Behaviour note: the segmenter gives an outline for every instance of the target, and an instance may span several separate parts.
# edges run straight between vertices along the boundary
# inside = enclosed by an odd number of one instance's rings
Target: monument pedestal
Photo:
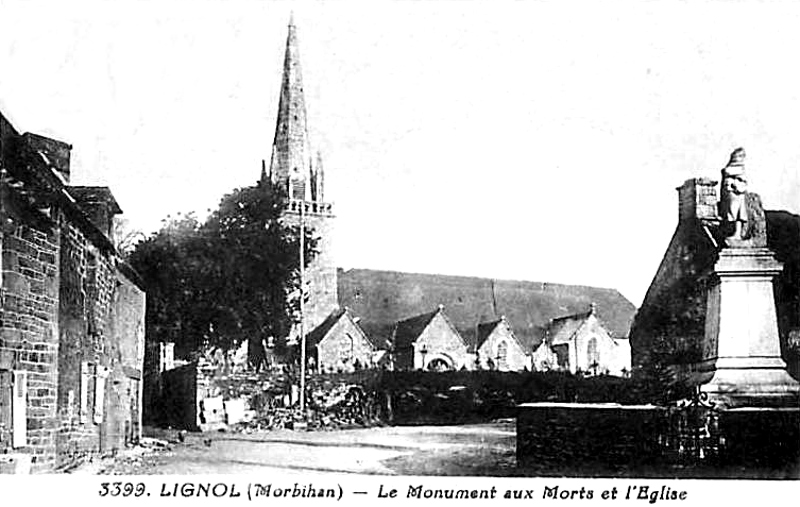
[[[747,406],[799,406],[800,384],[787,373],[785,363],[781,356],[780,343],[773,288],[773,279],[782,272],[782,265],[767,248],[726,248],[721,250],[713,271],[713,281],[708,294],[703,361],[699,368],[714,370],[709,382],[699,387],[713,400],[728,407]]]

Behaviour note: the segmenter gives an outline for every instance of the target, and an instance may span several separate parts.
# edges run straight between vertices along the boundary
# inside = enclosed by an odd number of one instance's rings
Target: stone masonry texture
[[[70,145],[38,136],[18,134],[0,113],[0,192],[0,253],[2,260],[0,295],[0,451],[30,456],[33,472],[48,472],[67,466],[85,455],[117,449],[140,436],[141,375],[144,344],[144,292],[137,284],[135,275],[118,256],[109,238],[68,193]],[[27,389],[24,428],[14,427],[6,394],[23,384]],[[11,437],[23,431],[24,446]]]

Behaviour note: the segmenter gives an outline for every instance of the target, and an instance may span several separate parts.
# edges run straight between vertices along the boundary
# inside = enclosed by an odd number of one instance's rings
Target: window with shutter
[[[12,415],[12,425],[13,429],[12,446],[16,448],[27,446],[27,371],[15,371],[13,375]]]
[[[588,342],[587,347],[587,363],[590,370],[595,374],[597,373],[597,369],[599,366],[599,353],[597,344],[597,340],[595,337],[591,337]]]
[[[13,383],[13,375],[11,371],[6,371],[0,370],[0,452],[11,445],[12,425],[12,405]]]
[[[104,418],[105,384],[109,371],[105,367],[97,366],[97,370],[95,380],[94,414],[94,422],[97,424],[101,424]]]
[[[89,383],[91,378],[90,371],[90,364],[84,361],[81,365],[80,394],[80,403],[79,410],[81,423],[86,423],[88,418],[89,409],[88,405],[89,397]]]

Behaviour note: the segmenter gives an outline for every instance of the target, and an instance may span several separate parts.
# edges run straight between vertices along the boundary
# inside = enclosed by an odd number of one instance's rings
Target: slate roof
[[[393,335],[393,343],[395,350],[399,350],[411,347],[413,343],[430,323],[433,319],[440,311],[440,308],[435,311],[419,315],[397,322]]]
[[[14,180],[13,197],[31,208],[34,212],[29,216],[33,219],[52,221],[46,213],[38,211],[38,205],[56,204],[66,213],[69,220],[81,229],[90,241],[105,251],[114,251],[114,245],[103,230],[99,229],[72,193],[72,188],[104,188],[104,198],[112,200],[114,205],[118,207],[108,187],[69,187],[65,185],[64,176],[69,167],[68,153],[72,146],[64,142],[29,133],[20,135],[1,112],[0,114],[0,162],[8,172],[8,177]]]
[[[337,308],[328,315],[325,320],[306,335],[306,343],[308,347],[313,347],[319,344],[319,343],[344,315],[346,310],[343,308]]]
[[[108,186],[68,186],[68,192],[80,203],[106,203],[111,213],[118,214],[123,212]]]
[[[526,352],[531,353],[535,351],[542,343],[546,334],[547,328],[545,327],[536,327],[526,335],[521,336],[515,332],[515,336]]]
[[[349,315],[349,310],[345,307],[340,307],[331,312],[326,319],[306,335],[306,340],[307,346],[312,347],[317,346],[340,320]],[[376,349],[386,349],[386,344],[379,344],[368,335],[367,338]],[[358,322],[354,320],[354,324],[360,328]]]
[[[443,303],[450,320],[472,350],[478,342],[477,329],[478,323],[497,320],[504,314],[517,338],[527,349],[534,350],[541,342],[544,328],[555,318],[584,311],[592,303],[596,304],[597,314],[613,337],[626,337],[636,309],[632,303],[614,289],[525,281],[497,280],[483,278],[361,269],[340,270],[338,274],[338,296],[340,305],[349,307],[353,315],[361,318],[359,324],[368,336],[375,341],[383,341],[390,338],[396,322],[424,312],[428,309]]]
[[[552,344],[564,343],[568,342],[592,314],[592,312],[583,312],[576,314],[554,319],[548,329],[548,334]]]
[[[503,320],[502,318],[500,319],[488,322],[479,323],[477,327],[477,338],[474,349],[470,352],[476,352],[483,344],[486,340],[498,326]]]
[[[526,336],[521,339],[514,330],[512,325],[508,324],[512,335],[526,354],[530,354],[534,352],[544,340],[546,329],[540,327],[535,329]],[[509,323],[505,317],[501,317],[500,319],[488,322],[478,324],[476,340],[475,344],[468,350],[474,353],[479,349],[500,323],[504,322]]]

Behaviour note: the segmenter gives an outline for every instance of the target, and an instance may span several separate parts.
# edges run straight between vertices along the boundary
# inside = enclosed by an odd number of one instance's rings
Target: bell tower
[[[331,204],[324,200],[324,176],[321,153],[313,153],[307,127],[307,116],[296,29],[293,19],[290,19],[284,59],[282,82],[271,158],[268,168],[265,163],[262,168],[261,182],[281,186],[289,197],[283,217],[287,224],[299,225],[301,218],[317,239],[317,253],[305,272],[307,299],[304,310],[304,325],[307,332],[315,328],[338,306],[337,289],[337,271],[331,250],[334,218]]]

